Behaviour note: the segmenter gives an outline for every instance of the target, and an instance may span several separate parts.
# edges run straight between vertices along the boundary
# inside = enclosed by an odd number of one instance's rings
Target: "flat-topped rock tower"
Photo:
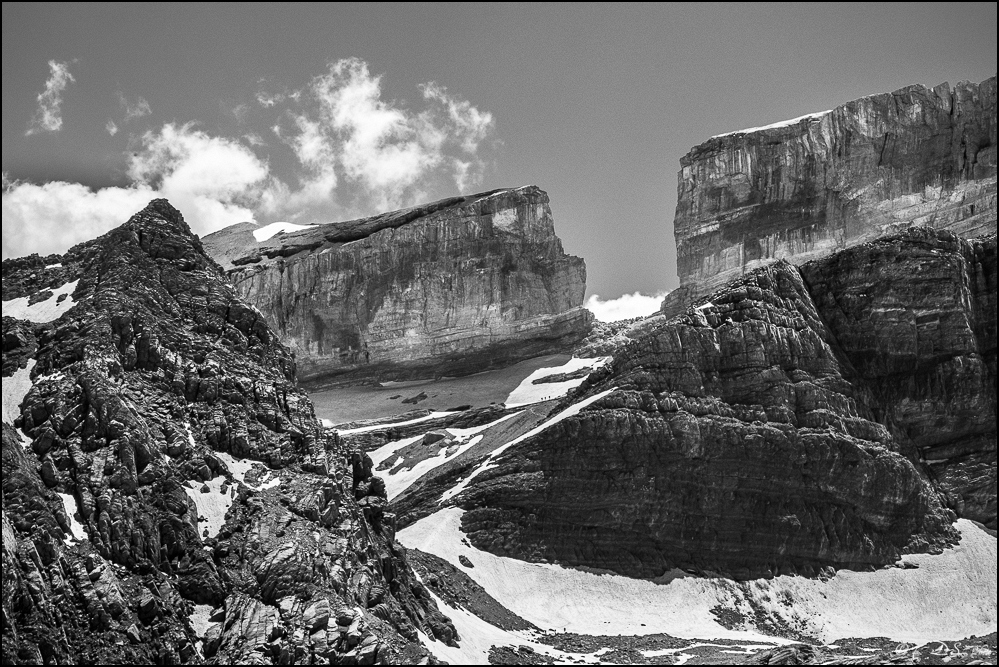
[[[683,156],[678,179],[678,200],[674,223],[680,286],[666,301],[662,312],[675,315],[694,298],[708,294],[733,279],[779,258],[798,264],[916,225],[948,230],[969,239],[996,230],[996,77],[977,83],[942,84],[933,88],[917,85],[852,101],[831,110],[776,124],[715,136]]]
[[[249,223],[230,227],[205,238],[205,247],[226,269],[240,296],[258,308],[296,355],[300,378],[308,384],[366,379],[404,379],[467,374],[568,348],[588,333],[593,316],[582,306],[585,289],[585,265],[583,259],[565,254],[557,236],[547,194],[535,185],[453,198],[350,222],[306,226],[288,225],[263,229]],[[275,229],[288,230],[267,236]]]

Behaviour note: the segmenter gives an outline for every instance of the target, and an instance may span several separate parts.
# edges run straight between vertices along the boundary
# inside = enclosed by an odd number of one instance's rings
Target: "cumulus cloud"
[[[132,184],[126,187],[110,187],[94,190],[80,184],[58,181],[41,184],[10,180],[4,175],[2,200],[3,228],[3,256],[8,257],[37,252],[41,254],[64,251],[74,244],[92,238],[121,224],[153,198],[166,197],[182,212],[194,231],[203,235],[237,222],[254,220],[254,210],[274,186],[267,165],[239,142],[211,136],[191,125],[166,124],[158,132],[146,132],[141,139],[141,149],[132,156],[128,171]]]
[[[146,116],[151,114],[151,107],[147,100],[140,96],[138,96],[135,102],[128,100],[124,94],[119,92],[119,102],[124,113],[124,119],[126,123],[132,120]]]
[[[2,209],[2,251],[4,257],[19,256],[36,252],[43,255],[55,252],[63,252],[73,245],[98,236],[121,224],[159,194],[143,186],[126,188],[114,187],[93,190],[81,184],[58,181],[38,185],[32,183],[8,180],[5,173],[3,180]]]
[[[598,320],[605,322],[612,322],[639,317],[645,317],[657,312],[664,298],[668,292],[664,291],[653,295],[644,295],[637,291],[632,294],[626,294],[616,299],[602,300],[599,295],[594,294],[586,300],[585,307],[591,311]]]
[[[313,79],[305,89],[271,95],[261,92],[257,100],[262,107],[271,109],[274,136],[267,136],[285,155],[280,178],[263,157],[273,149],[262,136],[244,127],[240,139],[210,135],[196,124],[170,123],[131,139],[135,145],[128,157],[127,186],[96,189],[60,181],[42,185],[3,178],[3,256],[65,251],[71,244],[90,238],[120,224],[154,197],[166,197],[182,212],[194,231],[203,235],[240,221],[285,219],[304,221],[345,219],[411,205],[419,201],[465,191],[478,184],[484,171],[483,148],[491,144],[495,126],[492,114],[450,94],[445,88],[432,82],[420,85],[419,109],[384,97],[381,75],[373,75],[364,61],[349,58],[331,64],[327,72]],[[112,136],[124,129],[123,124],[151,113],[149,103],[139,96],[134,102],[118,93],[125,120],[109,120],[104,129]]]
[[[38,108],[25,135],[30,135],[42,132],[56,132],[60,130],[63,122],[61,112],[62,94],[69,83],[76,81],[69,71],[70,63],[49,60],[50,75],[45,84],[45,90],[37,96]]]
[[[196,232],[203,235],[234,223],[253,219],[252,207],[258,200],[269,176],[268,166],[249,149],[237,141],[211,136],[189,124],[184,125],[166,124],[157,132],[148,131],[142,136],[143,150],[133,156],[128,173],[135,183],[162,192],[185,216]]]
[[[433,83],[423,84],[420,89],[427,108],[419,112],[383,98],[382,75],[372,75],[366,62],[353,57],[330,64],[328,72],[315,78],[304,93],[298,96],[299,105],[290,112],[294,124],[291,130],[275,127],[275,133],[292,147],[305,172],[296,191],[289,190],[289,206],[329,201],[335,189],[341,188],[341,199],[349,199],[357,209],[369,212],[405,206],[451,179],[462,191],[480,181],[485,163],[476,156],[480,146],[495,129],[492,115],[450,95],[445,88]],[[277,103],[278,97],[260,95],[257,100],[265,106]]]

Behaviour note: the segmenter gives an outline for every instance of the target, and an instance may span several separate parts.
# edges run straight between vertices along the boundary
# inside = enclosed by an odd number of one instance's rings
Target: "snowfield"
[[[56,320],[71,308],[75,303],[71,295],[75,290],[79,281],[75,280],[52,290],[52,294],[49,298],[29,305],[29,297],[21,297],[2,302],[2,315],[30,321],[34,323],[46,323]],[[67,295],[60,303],[59,296]]]
[[[460,529],[462,509],[446,507],[399,532],[398,539],[404,546],[434,554],[457,566],[464,555],[475,567],[461,569],[505,607],[541,628],[592,635],[639,635],[663,633],[686,639],[730,639],[745,642],[788,643],[753,631],[731,631],[718,624],[710,610],[716,606],[737,610],[752,619],[750,601],[773,617],[805,630],[827,643],[843,637],[887,637],[893,641],[922,643],[932,640],[953,640],[995,632],[997,621],[996,582],[997,540],[975,523],[960,519],[961,544],[938,555],[921,554],[904,557],[917,569],[889,568],[873,572],[840,571],[828,581],[786,576],[743,583],[679,575],[661,584],[609,574],[596,574],[549,564],[537,564],[492,555],[469,546]]]
[[[184,490],[195,503],[198,515],[198,530],[200,535],[207,529],[209,538],[217,536],[225,522],[225,515],[233,503],[236,493],[236,485],[230,485],[226,492],[222,493],[221,486],[227,479],[223,476],[219,476],[205,483],[210,490],[206,493],[201,493],[202,484],[195,482],[188,482]],[[205,517],[203,521],[200,517]]]
[[[559,413],[547,421],[524,434],[495,449],[488,458],[457,484],[442,495],[440,502],[444,502],[456,496],[466,489],[471,480],[484,471],[493,466],[492,462],[509,448],[580,412],[584,408],[615,391],[617,387],[613,387],[573,405]]]
[[[506,415],[488,424],[470,428],[449,428],[445,430],[456,438],[452,444],[458,445],[458,449],[448,456],[446,449],[442,449],[436,456],[420,461],[410,468],[404,468],[394,473],[390,470],[376,470],[384,461],[389,460],[399,451],[421,439],[423,434],[388,443],[369,453],[378,475],[385,481],[388,500],[392,500],[429,472],[460,455],[474,446],[482,439],[481,432],[522,413],[518,412]],[[401,456],[392,463],[392,467],[405,462]]]
[[[565,374],[588,368],[594,370],[609,362],[612,357],[586,358],[573,358],[561,366],[541,368],[534,371],[526,378],[510,393],[504,403],[509,407],[517,407],[564,396],[572,389],[576,388],[584,381],[585,377],[560,382],[537,384],[533,384],[534,380],[557,374]]]
[[[794,118],[774,123],[764,126],[749,128],[715,135],[711,138],[716,138],[740,134],[747,134],[765,130],[778,128],[792,125],[807,119],[821,119],[833,110],[827,110],[825,111],[807,114]]]
[[[300,225],[288,222],[274,222],[257,229],[252,232],[255,239],[258,243],[265,241],[280,233],[284,233],[308,229],[316,225]]]

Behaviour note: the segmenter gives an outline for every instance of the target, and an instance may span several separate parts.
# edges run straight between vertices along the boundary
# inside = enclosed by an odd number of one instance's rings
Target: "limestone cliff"
[[[363,377],[385,379],[464,374],[562,349],[585,336],[593,319],[582,306],[585,289],[585,267],[582,259],[566,255],[556,234],[547,194],[533,186],[442,200],[431,204],[346,223],[311,226],[257,241],[249,224],[236,226],[206,237],[205,248],[225,266],[239,294],[258,309],[296,355],[300,377],[304,382]]]
[[[471,461],[414,486],[393,504],[406,524],[438,509],[443,498],[465,509],[462,527],[474,545],[498,554],[607,569],[630,576],[657,577],[676,567],[748,577],[791,572],[814,574],[826,567],[864,568],[894,563],[903,551],[936,549],[953,541],[952,520],[959,515],[996,527],[996,235],[970,242],[948,232],[914,229],[798,267],[782,261],[757,269],[672,319],[656,316],[630,326],[613,345],[613,361],[591,374],[575,393],[531,422],[531,426],[586,400],[586,407],[510,446],[486,463]],[[444,493],[462,479],[461,494]]]
[[[304,660],[337,664],[414,663],[428,656],[418,641],[418,629],[453,642],[454,631],[408,568],[381,491],[350,466],[348,454],[323,434],[307,396],[296,387],[293,358],[259,314],[241,300],[181,217],[165,200],[156,200],[120,227],[61,256],[23,258],[3,261],[3,664],[163,664],[198,663],[288,664]]]
[[[681,288],[667,298],[663,312],[677,315],[693,297],[710,293],[730,280],[768,262],[781,258],[799,264],[913,225],[949,230],[968,238],[996,230],[996,77],[978,84],[962,82],[952,89],[946,83],[931,89],[917,84],[894,92],[862,98],[828,111],[782,123],[713,137],[683,156],[678,179],[678,200],[674,224]]]

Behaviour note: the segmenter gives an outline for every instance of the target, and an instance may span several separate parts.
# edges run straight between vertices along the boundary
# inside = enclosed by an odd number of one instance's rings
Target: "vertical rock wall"
[[[230,267],[230,278],[242,297],[259,309],[296,356],[302,381],[317,382],[327,379],[368,377],[395,379],[441,374],[465,374],[565,348],[588,333],[592,317],[582,306],[585,289],[585,267],[582,259],[566,255],[556,234],[547,195],[534,186],[457,198],[355,222],[318,226],[258,243],[246,243],[251,230],[243,225],[205,238],[207,249]]]
[[[675,315],[693,297],[710,293],[730,280],[768,262],[781,258],[799,264],[913,225],[949,230],[968,238],[996,231],[996,77],[980,83],[943,84],[934,88],[916,85],[850,102],[832,110],[775,125],[716,136],[697,147],[681,159],[675,227],[681,288],[667,299],[663,312]]]

